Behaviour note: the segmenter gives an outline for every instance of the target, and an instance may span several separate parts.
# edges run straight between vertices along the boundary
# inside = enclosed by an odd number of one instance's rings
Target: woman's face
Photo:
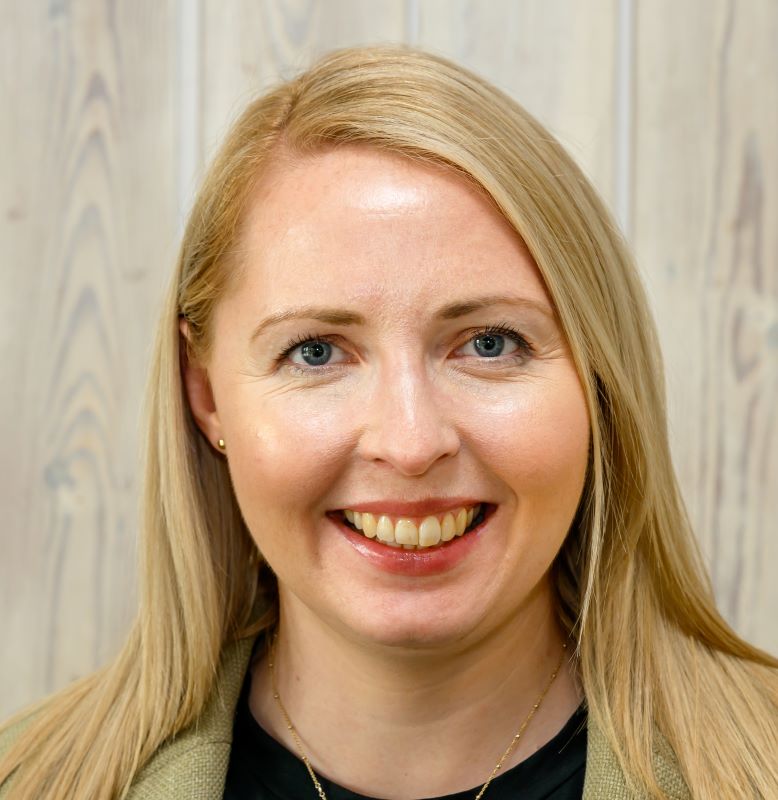
[[[281,601],[359,641],[388,644],[437,645],[484,636],[533,602],[552,604],[548,570],[566,535],[581,496],[588,456],[589,420],[581,385],[537,267],[516,234],[484,198],[452,173],[366,148],[349,146],[274,167],[253,193],[240,248],[243,272],[216,312],[214,353],[206,373],[189,367],[186,382],[195,417],[212,443],[223,437],[235,493],[250,531],[279,580]],[[459,536],[456,520],[479,503],[483,513]],[[360,512],[363,531],[355,530],[344,510]]]

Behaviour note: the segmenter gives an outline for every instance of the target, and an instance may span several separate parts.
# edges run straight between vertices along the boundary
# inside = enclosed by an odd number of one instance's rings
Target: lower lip
[[[391,573],[409,576],[428,576],[443,573],[452,569],[477,547],[485,531],[489,526],[496,510],[493,506],[490,506],[483,521],[475,528],[447,543],[420,550],[413,550],[389,546],[351,530],[342,520],[337,513],[327,515],[348,543],[363,557],[380,570]]]

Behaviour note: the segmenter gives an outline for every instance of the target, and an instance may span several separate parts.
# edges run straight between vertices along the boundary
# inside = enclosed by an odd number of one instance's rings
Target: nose
[[[410,476],[424,475],[438,460],[457,454],[460,446],[460,438],[455,425],[446,411],[446,407],[424,367],[407,360],[379,372],[362,410],[365,415],[359,447],[361,458],[373,462],[383,462],[390,465],[403,475]]]

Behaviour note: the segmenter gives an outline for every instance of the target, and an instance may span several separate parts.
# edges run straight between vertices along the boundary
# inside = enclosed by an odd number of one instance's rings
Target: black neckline
[[[244,760],[246,769],[253,774],[254,778],[280,798],[295,798],[301,786],[310,786],[310,797],[316,797],[315,789],[303,761],[299,757],[270,735],[253,717],[248,702],[251,679],[251,669],[244,680],[235,719],[235,738],[232,757]],[[565,782],[576,772],[584,769],[586,757],[586,727],[587,713],[583,701],[558,733],[531,755],[493,780],[489,789],[493,794],[515,792],[524,797],[531,797],[533,789],[543,789],[543,796]],[[381,800],[357,793],[333,783],[317,772],[317,776],[329,800]],[[483,783],[463,791],[426,800],[473,800]],[[264,769],[258,754],[274,765],[272,770]]]

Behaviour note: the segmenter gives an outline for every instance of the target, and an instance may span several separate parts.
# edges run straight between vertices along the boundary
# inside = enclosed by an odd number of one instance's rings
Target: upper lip
[[[436,497],[418,501],[378,500],[356,503],[343,506],[343,508],[363,513],[384,514],[399,517],[419,517],[446,512],[465,507],[475,506],[476,504],[486,502],[481,498],[466,497]]]

